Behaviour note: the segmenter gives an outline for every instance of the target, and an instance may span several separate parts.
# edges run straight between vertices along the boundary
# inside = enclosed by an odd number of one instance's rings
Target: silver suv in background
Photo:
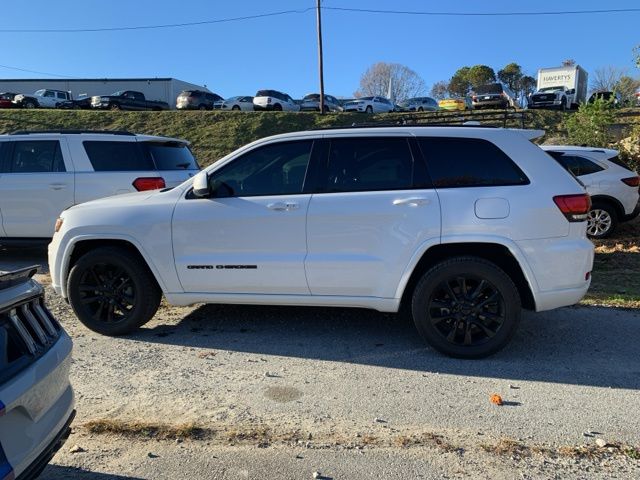
[[[301,111],[320,111],[320,94],[313,93],[305,96],[302,100],[302,102],[300,107]],[[331,95],[324,95],[324,112],[338,112],[342,111],[342,107],[338,99]]]
[[[176,100],[176,108],[179,110],[208,110],[219,109],[224,101],[222,97],[214,93],[197,90],[185,90],[179,94]]]
[[[491,108],[515,108],[517,104],[516,94],[505,85],[498,82],[479,86],[472,93],[472,102],[474,109]]]
[[[75,415],[73,391],[69,381],[69,373],[71,362],[72,341],[45,306],[42,287],[30,278],[37,272],[37,266],[10,272],[0,272],[0,479],[24,479],[37,477],[68,437],[70,432],[70,425]]]

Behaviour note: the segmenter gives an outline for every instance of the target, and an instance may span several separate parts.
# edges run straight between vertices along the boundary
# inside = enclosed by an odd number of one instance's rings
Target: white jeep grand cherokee
[[[127,334],[152,319],[163,294],[171,304],[220,303],[361,307],[392,313],[406,305],[420,333],[431,346],[449,355],[469,358],[490,355],[508,343],[519,323],[521,307],[538,311],[576,304],[589,288],[594,248],[585,233],[590,201],[581,184],[530,140],[543,132],[487,128],[403,126],[306,131],[269,137],[244,146],[174,189],[120,196],[77,205],[62,213],[48,252],[53,288],[70,302],[81,321],[92,330],[109,335]]]

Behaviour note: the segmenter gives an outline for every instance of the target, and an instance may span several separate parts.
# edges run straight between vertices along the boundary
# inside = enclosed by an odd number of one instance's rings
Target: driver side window
[[[211,176],[210,180],[214,198],[299,194],[303,192],[304,181],[311,152],[313,141],[295,141],[272,144],[257,148],[241,156]]]

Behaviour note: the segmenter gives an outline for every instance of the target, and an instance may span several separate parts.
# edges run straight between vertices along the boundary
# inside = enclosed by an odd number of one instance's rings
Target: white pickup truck
[[[19,94],[15,96],[13,102],[17,107],[30,109],[35,108],[56,108],[60,103],[72,100],[71,92],[58,90],[46,89],[41,89],[32,94]]]

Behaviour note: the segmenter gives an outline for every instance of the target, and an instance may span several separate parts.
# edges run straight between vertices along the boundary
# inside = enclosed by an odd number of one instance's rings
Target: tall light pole
[[[320,82],[320,114],[323,115],[324,113],[324,91],[323,68],[323,55],[322,40],[321,17],[321,0],[317,0],[317,25],[318,47],[319,78]]]

